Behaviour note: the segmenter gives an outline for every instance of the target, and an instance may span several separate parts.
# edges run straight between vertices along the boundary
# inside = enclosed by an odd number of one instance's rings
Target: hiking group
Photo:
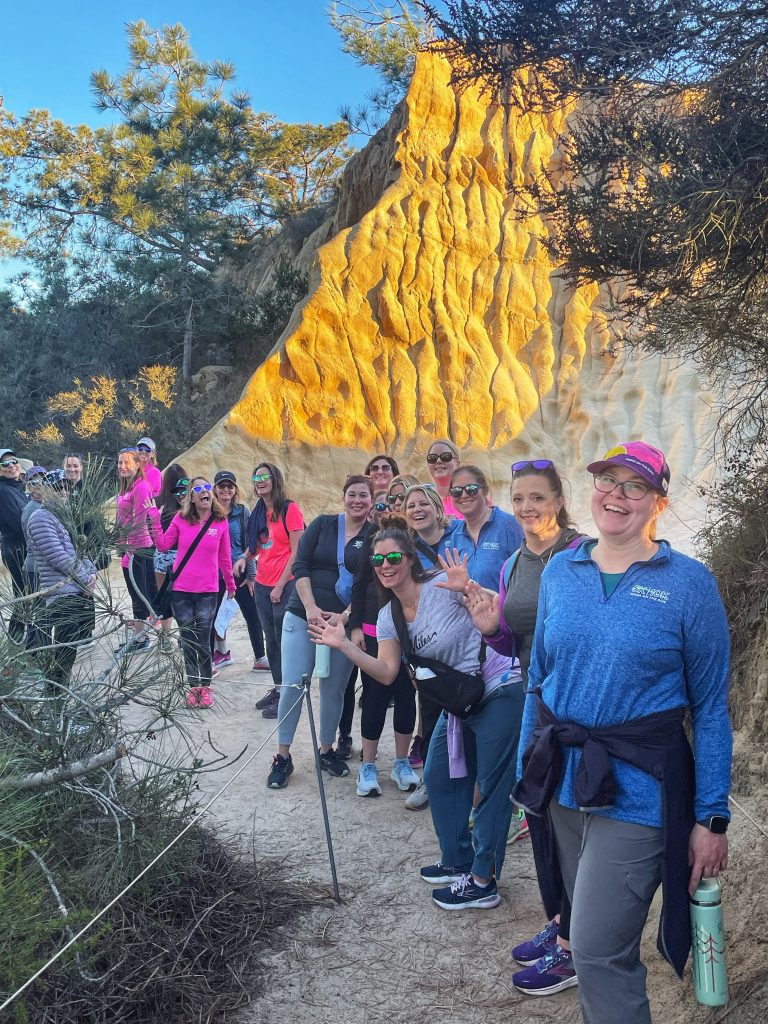
[[[576,985],[586,1024],[651,1021],[639,941],[655,892],[664,887],[658,948],[680,976],[691,946],[686,892],[726,868],[731,735],[728,713],[729,633],[714,578],[705,566],[657,538],[657,522],[667,506],[671,471],[662,452],[640,440],[619,444],[589,466],[594,537],[580,534],[569,516],[562,477],[549,458],[521,460],[511,464],[510,515],[494,504],[486,476],[447,439],[435,440],[426,452],[424,481],[402,473],[390,455],[378,455],[344,483],[339,511],[306,522],[278,466],[262,461],[252,472],[254,508],[248,512],[232,471],[192,477],[176,462],[159,473],[152,439],[119,452],[117,510],[124,575],[133,610],[122,654],[145,648],[154,634],[166,645],[172,618],[178,625],[191,707],[214,705],[213,678],[232,662],[225,627],[237,602],[247,625],[256,671],[271,671],[273,687],[255,706],[277,723],[277,748],[266,780],[269,789],[284,790],[295,767],[290,753],[301,714],[301,681],[318,666],[320,764],[331,777],[348,777],[359,674],[361,749],[356,794],[368,798],[383,793],[376,754],[391,706],[395,754],[390,776],[410,810],[429,806],[441,858],[420,870],[437,908],[490,910],[502,901],[497,888],[509,842],[530,835],[546,923],[539,934],[513,948],[516,989],[542,997]],[[93,590],[100,566],[80,557],[56,510],[80,486],[82,456],[68,456],[61,471],[30,467],[21,482],[21,464],[12,449],[0,449],[0,523],[2,554],[17,596],[42,592],[26,622],[15,611],[7,625],[13,641],[31,646],[53,635],[63,651],[51,672],[63,683],[73,668],[77,647],[94,629]]]

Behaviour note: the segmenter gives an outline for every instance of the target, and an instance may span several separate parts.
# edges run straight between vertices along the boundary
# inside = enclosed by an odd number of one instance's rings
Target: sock
[[[475,885],[480,888],[484,889],[487,888],[490,883],[490,881],[484,884],[480,883],[474,875],[473,876],[473,880]]]

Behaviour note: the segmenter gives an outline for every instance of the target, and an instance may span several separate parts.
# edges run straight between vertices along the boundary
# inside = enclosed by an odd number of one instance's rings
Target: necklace
[[[541,560],[543,566],[546,567],[548,563],[556,552],[558,542],[559,542],[562,536],[562,530],[556,539],[553,542],[551,546],[541,553],[531,552],[531,553]]]

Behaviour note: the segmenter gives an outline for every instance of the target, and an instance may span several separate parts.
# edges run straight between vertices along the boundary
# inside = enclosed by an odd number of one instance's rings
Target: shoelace
[[[473,882],[472,874],[462,874],[451,886],[451,892],[459,895],[463,895],[465,891]]]
[[[374,781],[377,775],[375,765],[369,763],[363,764],[363,781]]]
[[[545,954],[537,964],[537,973],[545,973],[560,964],[567,964],[571,961],[570,953],[562,948],[558,944],[555,949]]]
[[[532,941],[534,945],[545,947],[551,944],[552,940],[556,938],[557,934],[558,926],[556,922],[552,919],[541,932],[536,935]]]

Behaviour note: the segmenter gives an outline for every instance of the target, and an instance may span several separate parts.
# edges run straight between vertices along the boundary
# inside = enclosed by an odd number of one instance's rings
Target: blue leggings
[[[482,878],[501,875],[513,808],[509,797],[516,778],[516,761],[524,699],[523,684],[518,681],[495,690],[474,714],[462,722],[466,760],[468,773],[464,778],[451,779],[449,775],[446,715],[441,715],[430,742],[424,773],[434,827],[440,844],[442,864],[467,869]],[[475,811],[474,827],[471,832],[468,825],[476,782],[482,798]]]

